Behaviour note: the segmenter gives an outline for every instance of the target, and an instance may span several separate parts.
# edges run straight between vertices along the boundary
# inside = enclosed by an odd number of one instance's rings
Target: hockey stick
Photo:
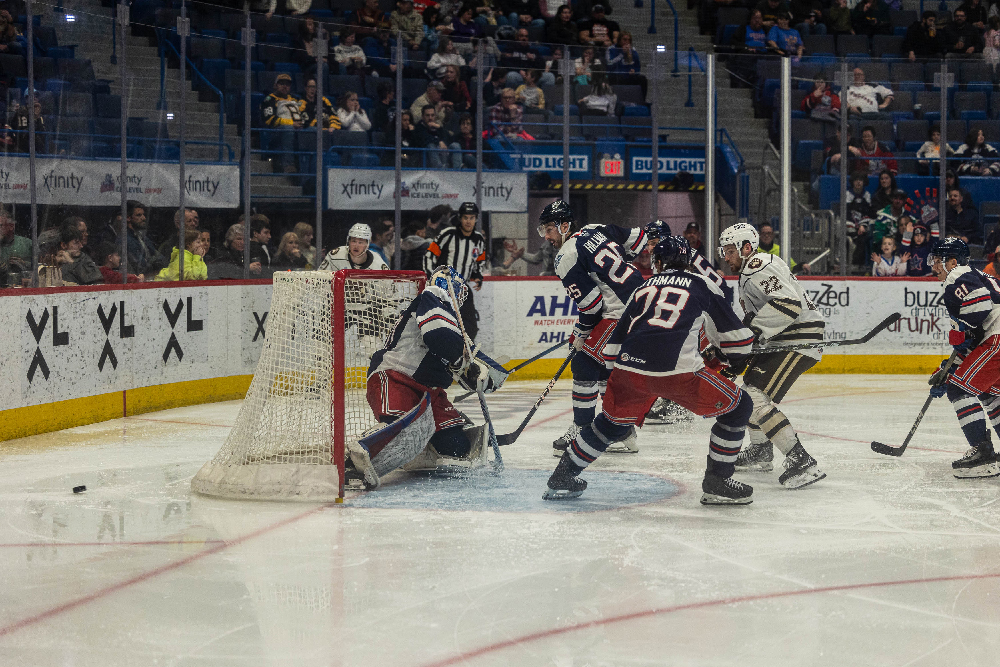
[[[516,366],[509,371],[508,370],[508,375],[513,373],[554,351],[566,344],[565,340],[549,348],[529,359]],[[455,399],[455,403],[459,402],[467,398],[476,393],[475,391],[470,391],[461,395]]]
[[[764,354],[789,351],[834,347],[867,343],[878,334],[896,322],[901,318],[901,314],[897,312],[889,316],[861,338],[847,340],[833,341],[825,341],[817,343],[806,343],[772,347],[754,348],[752,354]]]
[[[929,395],[925,401],[911,429],[900,447],[893,447],[880,442],[871,442],[871,450],[880,454],[897,457],[903,454],[919,426],[925,413],[934,399],[933,395]],[[958,352],[954,351],[949,358],[943,368],[947,378],[947,373],[957,358]]]
[[[497,436],[497,441],[500,446],[512,444],[519,436],[533,416],[542,402],[551,390],[573,358],[577,351],[576,348],[572,348],[569,354],[563,362],[555,375],[544,390],[520,425],[514,432]]]
[[[493,466],[495,473],[503,470],[504,466],[497,439],[482,390],[477,387],[477,391],[481,408],[489,433],[489,441],[495,455]],[[449,294],[453,305],[466,348],[470,350],[470,364],[474,362],[478,347],[472,341],[466,332],[459,305],[451,280],[448,279]]]

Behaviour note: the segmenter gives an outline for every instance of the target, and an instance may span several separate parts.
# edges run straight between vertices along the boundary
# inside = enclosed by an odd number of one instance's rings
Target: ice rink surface
[[[710,421],[643,428],[638,455],[603,455],[583,476],[591,485],[580,502],[544,503],[539,498],[554,463],[550,444],[570,423],[569,382],[561,382],[517,443],[502,450],[508,468],[501,478],[454,475],[396,475],[381,489],[338,506],[224,501],[192,495],[189,479],[220,448],[239,409],[238,402],[183,408],[0,444],[0,666],[312,666],[551,665],[557,667],[660,665],[694,666],[821,665],[841,666],[996,665],[1000,662],[1000,479],[955,480],[949,463],[966,449],[949,403],[935,400],[906,455],[896,460],[870,452],[871,439],[900,445],[928,391],[924,377],[806,375],[782,405],[828,478],[809,488],[791,492],[777,485],[778,473],[737,475],[756,489],[748,507],[703,507],[699,503]],[[515,428],[544,383],[511,382],[488,400],[499,433]],[[480,422],[475,400],[459,405]]]

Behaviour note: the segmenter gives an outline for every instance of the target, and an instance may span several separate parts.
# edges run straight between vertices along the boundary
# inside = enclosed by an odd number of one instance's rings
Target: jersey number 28
[[[689,291],[675,287],[664,287],[648,286],[637,291],[635,295],[636,301],[645,300],[641,312],[645,316],[653,307],[653,312],[646,320],[650,325],[670,329],[676,324],[690,296]],[[629,327],[629,331],[640,318],[636,316]],[[662,317],[667,314],[666,320]]]

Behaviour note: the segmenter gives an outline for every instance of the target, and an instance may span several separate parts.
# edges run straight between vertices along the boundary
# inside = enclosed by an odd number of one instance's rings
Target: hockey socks
[[[586,424],[590,424],[594,419],[599,394],[598,381],[582,381],[574,379],[572,393],[572,401],[574,417],[574,423],[581,426]]]
[[[947,395],[955,410],[960,426],[970,445],[976,447],[990,438],[987,430],[984,411],[978,397],[970,394],[956,386],[949,383],[947,387]]]
[[[770,398],[759,389],[751,385],[745,385],[744,389],[751,397],[753,401],[753,411],[750,419],[751,443],[759,445],[769,440],[786,456],[799,441],[786,416],[773,404]]]
[[[731,477],[735,469],[734,465],[741,448],[747,424],[753,409],[752,399],[745,392],[741,392],[739,401],[733,409],[717,418],[711,430],[709,459],[710,469],[723,478]]]

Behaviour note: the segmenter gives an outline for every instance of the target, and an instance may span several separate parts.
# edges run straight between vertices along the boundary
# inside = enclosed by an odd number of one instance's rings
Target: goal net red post
[[[334,501],[343,497],[346,442],[357,439],[377,422],[366,401],[367,371],[371,356],[382,347],[404,310],[423,288],[426,276],[420,271],[380,271],[342,270],[335,273],[314,271],[274,273],[271,304],[262,351],[249,389],[234,426],[221,450],[193,477],[192,488],[199,493],[226,498],[272,500]]]

